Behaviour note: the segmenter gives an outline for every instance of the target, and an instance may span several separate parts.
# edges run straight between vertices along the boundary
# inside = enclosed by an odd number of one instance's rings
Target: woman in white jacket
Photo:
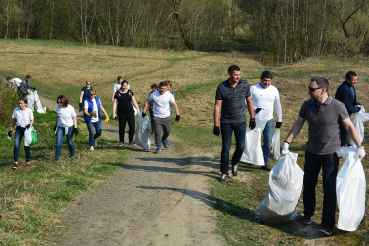
[[[76,136],[78,133],[76,116],[75,110],[73,106],[68,104],[68,99],[64,95],[60,95],[57,99],[58,107],[57,105],[56,111],[57,115],[56,122],[54,127],[55,133],[57,137],[57,143],[55,157],[55,161],[60,161],[61,151],[63,143],[64,135],[66,135],[69,148],[70,155],[71,159],[75,157],[75,148],[73,140],[73,132]]]

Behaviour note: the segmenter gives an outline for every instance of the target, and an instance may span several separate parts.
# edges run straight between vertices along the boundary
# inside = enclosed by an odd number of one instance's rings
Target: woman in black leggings
[[[124,142],[124,138],[126,122],[128,122],[129,130],[129,145],[134,145],[133,141],[133,137],[135,132],[135,119],[133,105],[137,109],[137,113],[140,114],[140,111],[132,91],[128,89],[128,81],[124,80],[121,85],[120,91],[117,91],[114,97],[117,104],[117,111],[119,123],[119,133],[120,141],[119,146],[123,146]]]

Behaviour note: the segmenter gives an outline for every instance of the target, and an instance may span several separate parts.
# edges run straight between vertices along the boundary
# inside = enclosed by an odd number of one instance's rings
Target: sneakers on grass
[[[169,141],[165,140],[163,142],[164,147],[167,149],[169,147],[168,142]]]
[[[159,147],[157,147],[155,153],[160,153],[161,152],[161,148]]]
[[[221,182],[226,182],[227,180],[227,174],[222,174],[220,179],[218,180]]]
[[[328,236],[332,234],[332,230],[324,226],[323,225],[319,231],[320,232],[325,235]]]
[[[260,168],[267,171],[271,171],[271,168],[268,164],[267,162],[265,165]]]
[[[238,174],[238,165],[236,164],[232,164],[232,174],[233,176],[237,176]]]
[[[125,143],[121,142],[117,145],[119,146],[123,146],[124,144]]]
[[[18,168],[18,164],[13,164],[15,165],[11,168],[14,170],[16,170]]]
[[[309,225],[312,223],[311,217],[312,218],[311,216],[304,216],[301,222],[304,224]]]
[[[91,151],[94,151],[94,147],[92,145],[90,148]]]
[[[128,144],[131,146],[135,146],[137,144],[133,142],[135,141],[132,141]]]

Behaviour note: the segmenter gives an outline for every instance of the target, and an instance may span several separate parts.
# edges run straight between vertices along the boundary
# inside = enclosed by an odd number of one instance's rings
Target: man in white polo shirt
[[[8,76],[7,81],[9,84],[9,86],[12,86],[18,88],[22,82],[22,80],[18,78],[13,78],[9,77]]]
[[[180,118],[179,111],[173,95],[167,91],[167,81],[162,81],[159,85],[159,90],[156,91],[150,94],[148,99],[145,103],[145,105],[142,113],[142,117],[146,117],[146,110],[151,102],[155,103],[154,104],[154,109],[153,113],[154,117],[153,119],[153,123],[155,130],[155,137],[156,149],[155,153],[161,153],[161,143],[163,143],[164,147],[169,148],[167,139],[170,133],[171,129],[171,119],[169,106],[170,104],[174,108],[176,113],[176,117],[175,121],[178,122]],[[161,137],[161,128],[164,132]]]
[[[270,172],[271,168],[268,164],[272,142],[273,132],[274,128],[273,113],[275,107],[277,117],[277,121],[275,127],[280,128],[282,124],[282,110],[279,93],[277,88],[271,84],[273,77],[272,73],[269,71],[264,71],[261,75],[260,83],[253,85],[250,89],[253,105],[256,109],[256,114],[262,109],[267,109],[269,114],[265,127],[263,131],[263,148],[262,146],[264,161],[264,166],[261,168]]]

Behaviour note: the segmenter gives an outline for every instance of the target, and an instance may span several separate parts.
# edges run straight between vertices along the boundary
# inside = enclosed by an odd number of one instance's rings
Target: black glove
[[[175,121],[178,122],[180,119],[180,115],[176,115]]]
[[[37,90],[35,86],[33,89],[35,92]]]
[[[56,130],[57,126],[55,124],[54,129],[54,133]]]
[[[8,133],[8,137],[12,137],[12,132],[11,129]]]
[[[213,129],[213,134],[217,136],[221,135],[220,134],[220,130],[219,126],[214,126]]]
[[[28,124],[27,126],[26,124],[26,129],[29,129],[31,125],[32,124]]]
[[[276,123],[275,127],[278,128],[280,128],[282,124],[282,122],[276,122]]]
[[[255,128],[256,126],[255,118],[251,118],[250,120],[249,127],[251,130]]]
[[[146,117],[146,113],[142,112],[142,117],[145,118]]]
[[[355,107],[356,109],[356,113],[358,113],[361,109],[362,108],[357,106]]]
[[[82,108],[83,106],[83,104],[81,103],[79,103],[79,107]]]
[[[261,109],[263,108],[257,108],[256,111],[256,115]]]
[[[77,128],[74,128],[73,131],[73,133],[77,136],[79,132]]]

